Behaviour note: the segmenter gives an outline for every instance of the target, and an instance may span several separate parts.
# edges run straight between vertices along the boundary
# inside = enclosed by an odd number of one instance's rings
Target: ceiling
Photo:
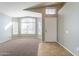
[[[23,11],[23,9],[31,7],[36,5],[40,3],[41,2],[0,2],[0,13],[3,13],[11,17],[19,17],[30,16],[28,15],[33,16],[34,14],[38,14],[33,12],[27,11]]]
[[[60,9],[64,4],[64,2],[43,2],[41,3],[40,3],[34,6],[24,9],[24,10],[28,10],[41,8],[48,7],[54,7],[58,9]]]
[[[37,16],[38,18],[39,13],[37,13],[25,10],[23,9],[27,9],[30,8],[34,6],[39,6],[40,4],[40,6],[44,5],[45,6],[53,4],[53,5],[58,3],[54,2],[50,3],[52,2],[0,2],[0,12],[5,14],[11,17],[19,17],[32,16]]]

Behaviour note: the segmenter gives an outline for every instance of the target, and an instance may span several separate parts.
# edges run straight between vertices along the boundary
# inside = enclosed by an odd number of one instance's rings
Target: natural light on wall
[[[55,8],[47,7],[45,11],[46,16],[47,15],[51,15],[56,14],[56,9]]]
[[[4,29],[7,30],[12,26],[12,22],[9,22],[5,27]]]

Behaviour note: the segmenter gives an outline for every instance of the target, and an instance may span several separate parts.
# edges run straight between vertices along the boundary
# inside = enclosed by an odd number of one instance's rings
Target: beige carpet
[[[32,38],[27,38],[21,37],[23,38],[19,37],[21,38],[15,38],[4,43],[0,44],[0,56],[36,56],[38,51],[38,45],[41,40],[40,39]]]
[[[41,43],[39,44],[38,55],[41,56],[72,56],[72,54],[68,52],[68,51],[58,44],[54,42],[55,43]]]

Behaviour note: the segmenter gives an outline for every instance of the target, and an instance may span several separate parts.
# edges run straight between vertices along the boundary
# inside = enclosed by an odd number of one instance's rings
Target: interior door
[[[57,21],[56,17],[45,17],[45,42],[56,42],[57,40]]]

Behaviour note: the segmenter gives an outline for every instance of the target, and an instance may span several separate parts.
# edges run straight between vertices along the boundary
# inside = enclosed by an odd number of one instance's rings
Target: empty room
[[[78,5],[79,7],[79,2],[0,2],[0,56],[79,56],[79,26],[79,10]]]

